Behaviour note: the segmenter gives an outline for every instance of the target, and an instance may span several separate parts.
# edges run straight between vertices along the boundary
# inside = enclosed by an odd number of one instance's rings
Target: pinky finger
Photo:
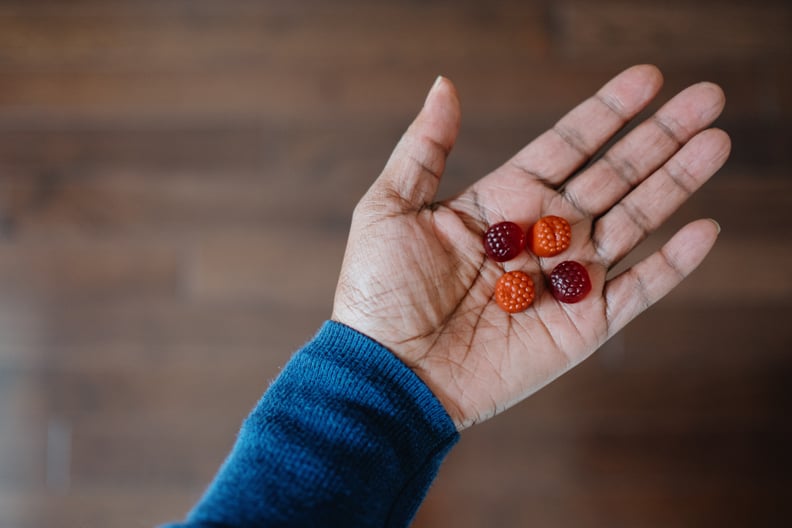
[[[604,294],[608,324],[608,337],[612,336],[637,316],[670,292],[702,262],[716,241],[719,230],[718,224],[711,220],[697,220],[682,228],[660,249],[621,274],[608,281],[605,287]]]

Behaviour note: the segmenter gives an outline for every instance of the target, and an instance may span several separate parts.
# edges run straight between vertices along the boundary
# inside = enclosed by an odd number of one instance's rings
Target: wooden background
[[[640,318],[583,365],[505,415],[463,434],[414,523],[418,527],[564,527],[775,526],[792,515],[792,252],[790,248],[792,131],[792,8],[787,1],[530,1],[446,2],[131,0],[48,1],[0,0],[0,527],[142,527],[180,518],[199,496],[232,443],[239,424],[288,356],[328,317],[352,208],[380,169],[438,73],[454,79],[461,95],[464,125],[442,188],[450,194],[485,174],[620,70],[633,63],[652,62],[663,68],[667,81],[661,99],[698,80],[718,81],[728,94],[727,110],[719,122],[733,137],[734,153],[727,167],[646,244],[650,249],[691,218],[713,216],[724,228],[713,254],[680,290]]]

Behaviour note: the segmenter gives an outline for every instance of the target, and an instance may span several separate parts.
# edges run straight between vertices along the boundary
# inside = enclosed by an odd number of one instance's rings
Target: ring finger
[[[660,225],[694,192],[702,185],[726,162],[730,149],[730,140],[726,133],[718,129],[709,129],[698,134],[688,142],[669,160],[615,205],[595,223],[592,236],[592,243],[603,265],[608,268],[619,261],[643,239]]]
[[[725,100],[722,90],[716,85],[709,83],[699,83],[682,91],[663,106],[653,116],[642,123],[613,146],[587,170],[569,182],[562,192],[563,197],[572,204],[585,216],[596,217],[605,212],[664,163],[691,138],[713,122],[722,111]]]

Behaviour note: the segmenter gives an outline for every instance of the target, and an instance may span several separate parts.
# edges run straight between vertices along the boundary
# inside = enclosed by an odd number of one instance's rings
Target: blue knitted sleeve
[[[436,397],[408,367],[381,345],[342,324],[327,321],[316,336],[293,356],[241,427],[236,444],[204,496],[183,524],[174,524],[169,527],[329,527],[399,527],[408,525],[421,503],[444,458],[459,436],[453,423]]]

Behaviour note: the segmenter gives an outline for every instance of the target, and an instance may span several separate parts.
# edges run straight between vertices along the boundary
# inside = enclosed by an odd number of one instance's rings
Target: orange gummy
[[[571,240],[571,228],[569,222],[562,217],[550,215],[539,219],[532,227],[530,232],[529,241],[530,248],[533,253],[540,257],[548,257],[556,255],[564,251],[570,246]]]
[[[495,298],[498,305],[504,310],[509,313],[517,313],[525,310],[532,304],[535,295],[534,282],[528,274],[521,271],[518,270],[505,273],[497,282],[495,290]]]

